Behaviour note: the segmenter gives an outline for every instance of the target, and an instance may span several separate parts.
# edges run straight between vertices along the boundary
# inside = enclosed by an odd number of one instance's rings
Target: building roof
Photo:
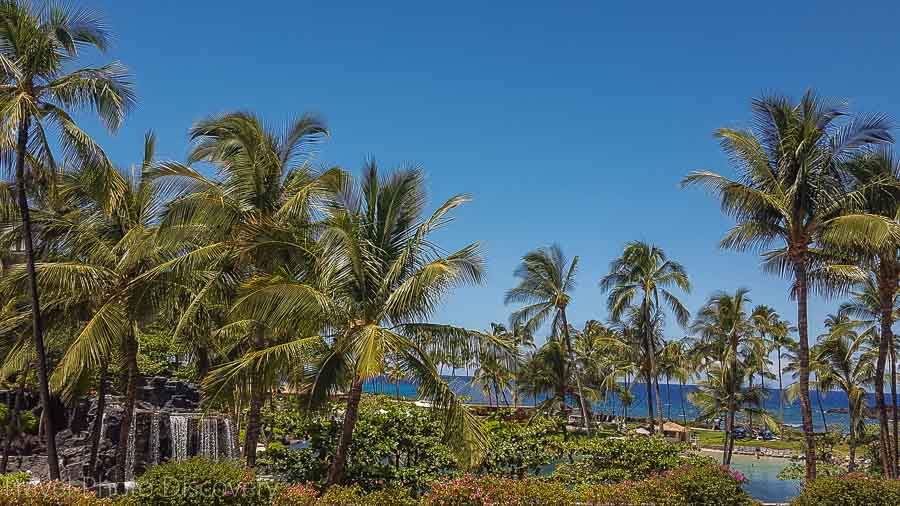
[[[665,422],[663,425],[663,432],[686,432],[689,430],[682,425],[672,422]]]

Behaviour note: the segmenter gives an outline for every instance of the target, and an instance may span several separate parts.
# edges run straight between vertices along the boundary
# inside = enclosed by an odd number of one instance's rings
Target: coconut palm
[[[891,383],[893,402],[893,412],[897,413],[896,382],[896,358],[892,325],[896,318],[894,308],[900,280],[900,259],[898,255],[900,240],[896,239],[881,245],[857,247],[855,252],[864,268],[871,272],[877,285],[877,296],[880,327],[880,337],[878,358],[876,364],[875,393],[882,439],[881,456],[883,460],[892,462],[892,466],[884,466],[893,477],[897,477],[900,454],[898,450],[898,416],[893,416],[893,440],[887,445],[887,409],[884,399],[884,376],[886,359],[889,353],[891,364]],[[895,221],[900,215],[900,165],[888,147],[865,151],[842,165],[842,169],[853,177],[855,185],[864,189],[865,201],[863,210]],[[888,448],[893,452],[893,459],[889,457]]]
[[[506,391],[510,389],[510,383],[513,379],[513,374],[499,357],[489,354],[484,354],[479,361],[479,365],[472,378],[471,383],[480,387],[485,396],[487,397],[489,406],[493,406],[492,400],[495,400],[499,408],[501,396],[505,405],[510,405],[506,396]]]
[[[632,307],[638,307],[640,311],[645,356],[649,358],[650,378],[655,384],[658,424],[661,432],[663,423],[662,407],[658,379],[659,373],[656,362],[657,348],[653,333],[653,322],[662,317],[666,307],[674,315],[677,323],[682,326],[686,326],[691,315],[672,289],[678,289],[689,294],[691,286],[685,268],[679,263],[668,258],[664,251],[659,247],[639,241],[634,241],[626,245],[621,256],[611,263],[609,273],[600,282],[602,290],[609,292],[607,304],[611,321],[617,321]],[[653,418],[652,404],[649,408],[649,417]]]
[[[285,266],[295,269],[308,268],[313,264],[312,237],[314,207],[344,176],[339,168],[316,172],[311,163],[311,147],[328,133],[324,122],[314,115],[302,115],[290,121],[280,130],[267,128],[261,119],[251,113],[235,112],[202,120],[191,128],[190,137],[193,143],[187,165],[171,161],[156,163],[152,172],[153,177],[172,188],[177,197],[169,204],[160,232],[161,240],[185,245],[187,253],[160,265],[147,275],[153,278],[177,280],[180,285],[190,287],[186,300],[173,313],[179,313],[175,336],[197,326],[204,327],[209,308],[230,306],[228,293],[242,283],[246,291],[255,292],[256,277],[274,274]],[[262,350],[290,337],[285,331],[277,332],[258,321],[248,319],[227,322],[216,334],[237,354]],[[257,444],[261,428],[260,412],[267,395],[277,378],[262,374],[231,393],[249,397],[244,453],[248,465],[255,465]],[[217,171],[213,177],[206,177],[189,165],[195,163],[210,163]],[[296,331],[313,325],[310,321]]]
[[[536,412],[544,412],[548,414],[560,413],[564,414],[568,412],[567,400],[573,397],[577,399],[580,405],[582,392],[586,395],[594,396],[593,392],[585,386],[580,390],[572,385],[579,384],[573,376],[581,373],[568,356],[567,347],[560,336],[551,336],[546,343],[539,347],[523,365],[520,373],[521,389],[524,394],[535,398],[544,396],[544,400],[536,404],[535,408]],[[564,430],[564,437],[568,437],[568,432]]]
[[[697,419],[709,421],[718,418],[725,418],[730,421],[728,426],[733,427],[735,413],[740,412],[747,416],[755,413],[762,418],[765,424],[771,426],[775,423],[761,408],[765,394],[761,386],[742,388],[743,377],[747,374],[742,370],[742,365],[738,364],[737,369],[716,364],[709,367],[709,374],[697,383],[697,390],[688,395],[689,401],[694,404],[698,411]],[[735,441],[731,433],[731,429],[726,428],[722,465],[730,466]]]
[[[860,328],[860,338],[866,340],[872,348],[881,352],[884,313],[881,300],[883,295],[882,284],[877,274],[873,273],[869,277],[857,284],[851,292],[850,300],[840,306],[839,315],[845,315],[854,319],[854,325]],[[897,421],[895,416],[893,438],[890,438],[891,432],[885,427],[882,432],[883,436],[880,455],[886,473],[891,471],[891,462],[896,462],[896,450],[898,435],[896,428]],[[887,344],[887,354],[890,359],[890,386],[893,399],[893,412],[897,412],[897,394],[896,339],[892,338]],[[900,293],[895,293],[892,301],[888,327],[892,327],[900,315]],[[883,385],[885,373],[883,366],[879,372],[878,364],[881,360],[877,358],[873,382],[876,386],[876,404],[878,395],[877,387],[880,381]],[[881,414],[879,409],[879,419],[881,419]]]
[[[342,481],[351,445],[364,381],[382,374],[388,366],[386,356],[417,384],[418,392],[445,416],[447,436],[463,463],[476,464],[487,443],[480,425],[438,372],[435,357],[445,356],[444,350],[466,348],[477,357],[490,353],[514,355],[508,342],[484,333],[426,321],[453,286],[481,282],[483,269],[477,242],[447,255],[429,236],[448,222],[448,213],[468,200],[464,194],[450,198],[429,216],[424,214],[426,198],[422,171],[416,168],[397,170],[387,177],[380,175],[374,160],[368,163],[358,184],[344,183],[322,207],[326,216],[319,228],[313,265],[284,265],[275,275],[258,275],[232,310],[236,322],[252,321],[274,332],[286,332],[290,340],[252,352],[211,372],[203,384],[212,395],[263,375],[273,378],[292,378],[303,385],[310,407],[319,406],[340,389],[349,392],[341,432],[327,480],[329,486]]]
[[[571,293],[575,288],[578,259],[577,255],[569,264],[559,245],[555,244],[549,247],[540,248],[526,254],[514,273],[520,283],[505,294],[505,304],[525,304],[510,316],[512,327],[522,325],[532,333],[544,324],[548,319],[552,319],[551,332],[554,336],[561,335],[567,357],[573,369],[577,368],[577,364],[566,310],[572,298]],[[580,374],[575,370],[571,375],[576,381],[579,402],[585,430],[590,435],[590,415]]]
[[[39,7],[22,0],[5,0],[0,3],[0,72],[3,78],[0,88],[0,118],[3,128],[2,149],[15,152],[15,178],[31,298],[32,328],[37,356],[36,360],[42,406],[46,413],[50,410],[48,376],[35,267],[35,253],[28,199],[28,181],[40,181],[49,179],[41,172],[58,170],[51,148],[54,131],[65,158],[96,163],[107,163],[102,151],[77,125],[69,112],[79,109],[91,109],[110,130],[116,130],[135,100],[125,67],[116,62],[100,67],[71,70],[78,60],[80,50],[91,47],[104,51],[108,46],[109,34],[98,17],[89,11],[52,3]],[[46,417],[44,422],[50,479],[60,479],[53,421]],[[25,173],[30,170],[31,179]]]
[[[739,174],[738,180],[708,171],[693,172],[683,180],[683,185],[698,185],[708,188],[719,197],[723,212],[735,218],[737,223],[721,242],[722,248],[764,251],[764,267],[767,271],[787,276],[793,281],[792,292],[797,301],[799,347],[799,392],[806,446],[806,480],[815,479],[815,438],[809,394],[809,345],[807,307],[812,271],[827,270],[828,261],[824,254],[833,246],[847,247],[854,244],[885,245],[894,233],[891,221],[859,210],[865,189],[849,189],[837,166],[869,144],[892,141],[884,116],[857,116],[842,124],[846,112],[809,91],[796,103],[784,96],[770,95],[754,100],[752,105],[754,120],[751,129],[741,130],[722,128],[717,131],[723,150],[728,154]],[[827,292],[835,276],[813,276],[812,288]]]
[[[740,288],[732,294],[725,292],[718,292],[711,296],[702,308],[698,311],[695,319],[691,326],[691,331],[703,337],[711,346],[716,364],[708,368],[714,373],[706,381],[705,393],[696,399],[703,398],[701,410],[711,415],[711,401],[713,397],[725,403],[720,406],[715,402],[716,410],[724,411],[726,422],[725,437],[726,456],[722,463],[728,466],[734,441],[733,435],[736,413],[742,406],[743,391],[755,393],[746,399],[764,399],[764,391],[751,385],[743,390],[743,381],[750,373],[746,357],[752,353],[746,350],[756,347],[752,325],[747,309],[750,302],[748,289]]]
[[[680,402],[682,409],[682,415],[683,423],[687,424],[686,408],[684,395],[685,387],[696,369],[696,360],[690,355],[688,347],[688,341],[684,340],[675,340],[667,343],[663,350],[661,364],[661,370],[667,375],[667,391],[670,377],[678,380],[680,387]],[[670,405],[672,401],[671,397],[667,394]]]
[[[125,409],[117,455],[117,467],[120,481],[125,481],[128,438],[133,421],[138,375],[137,357],[138,351],[137,337],[140,329],[155,317],[154,291],[162,287],[136,281],[148,270],[176,253],[176,248],[167,251],[155,242],[156,229],[166,196],[165,189],[153,183],[144,172],[152,162],[155,140],[148,133],[141,169],[133,168],[130,173],[89,169],[76,172],[57,183],[58,192],[73,203],[66,213],[37,212],[34,223],[41,231],[44,247],[52,251],[51,258],[37,265],[38,288],[53,299],[64,300],[67,307],[83,307],[88,316],[76,323],[74,337],[51,378],[52,387],[66,399],[73,399],[80,393],[79,388],[111,359],[121,354],[126,376]],[[14,267],[4,281],[22,289],[27,282],[27,272]]]
[[[863,410],[865,406],[866,386],[871,385],[874,379],[877,348],[861,352],[855,351],[861,338],[854,328],[858,325],[846,316],[838,314],[827,323],[827,332],[820,342],[819,367],[816,373],[818,382],[817,388],[821,391],[827,391],[833,388],[838,388],[846,394],[849,400],[848,410],[850,419],[849,436],[849,470],[853,471],[856,465],[855,456],[859,440],[864,430],[864,417]]]
[[[769,348],[776,351],[776,361],[777,367],[776,371],[779,387],[779,422],[784,424],[784,391],[782,375],[784,371],[782,363],[782,350],[791,349],[796,345],[790,337],[790,327],[788,323],[782,320],[776,311],[768,306],[760,305],[755,307],[752,313],[752,320],[758,334],[765,340],[769,340]]]

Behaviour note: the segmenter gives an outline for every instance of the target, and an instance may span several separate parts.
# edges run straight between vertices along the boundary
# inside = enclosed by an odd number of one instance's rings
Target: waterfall
[[[107,430],[107,411],[105,408],[101,415],[100,413],[101,418],[101,422],[100,439],[101,443],[105,439]]]
[[[150,447],[151,459],[150,464],[155,465],[159,464],[160,458],[160,414],[158,411],[154,411],[151,416],[150,439]]]
[[[136,437],[137,413],[135,410],[133,413],[128,435],[128,444],[126,450],[126,465],[125,481],[133,481],[134,476],[136,453]]]
[[[214,417],[206,417],[201,419],[199,423],[200,447],[200,454],[210,459],[217,460],[219,456],[218,453],[218,439],[219,435],[218,426],[218,418]]]
[[[172,452],[172,456],[173,460],[183,460],[187,458],[188,450],[188,417],[184,415],[173,415],[170,415],[170,437]]]
[[[230,418],[226,416],[223,420],[226,442],[224,450],[225,457],[231,459],[237,457],[236,452],[235,444],[235,440],[232,423]]]

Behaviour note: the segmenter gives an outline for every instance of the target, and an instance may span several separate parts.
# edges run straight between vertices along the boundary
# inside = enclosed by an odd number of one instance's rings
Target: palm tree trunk
[[[748,420],[750,431],[754,430],[753,429],[753,420],[752,411],[750,411],[748,415]],[[748,379],[749,386],[752,390],[753,384],[753,375],[751,374]]]
[[[668,374],[666,374],[666,393],[668,404],[667,410],[667,414],[666,418],[671,420],[671,414],[672,400],[670,392],[670,379]]]
[[[55,433],[51,412],[51,400],[49,391],[47,362],[43,338],[43,330],[36,276],[35,261],[35,255],[30,217],[30,210],[28,205],[25,172],[25,161],[30,125],[30,118],[28,114],[24,114],[18,125],[17,140],[16,174],[17,198],[23,226],[23,235],[26,257],[32,317],[32,326],[36,355],[41,403],[43,411],[46,415],[44,429],[50,479],[58,480],[60,476],[55,437]]]
[[[647,399],[648,405],[648,419],[651,433],[656,433],[656,425],[653,423],[655,419],[654,408],[653,390],[652,385],[653,385],[651,377],[649,371],[646,376]]]
[[[97,394],[97,404],[91,434],[91,443],[88,464],[88,477],[99,482],[100,478],[98,474],[96,466],[98,457],[106,400],[107,363],[103,362],[99,375]]]
[[[733,434],[735,422],[735,408],[733,405],[729,405],[729,407],[726,419],[726,439],[723,457],[723,465],[730,466],[734,443],[734,438]]]
[[[808,286],[806,258],[802,256],[794,262],[797,291],[798,325],[799,348],[798,352],[799,364],[799,380],[800,390],[799,394],[802,417],[802,425],[805,437],[806,467],[805,479],[808,484],[816,478],[816,448],[809,391],[809,355],[808,322]]]
[[[345,474],[345,468],[353,435],[353,431],[358,419],[358,410],[361,397],[362,385],[362,378],[357,374],[354,379],[350,391],[345,414],[342,426],[342,430],[335,456],[328,474],[326,488],[342,482]]]
[[[135,408],[137,392],[138,367],[137,362],[137,344],[133,329],[124,335],[123,346],[123,353],[125,361],[126,381],[124,414],[120,428],[119,441],[116,457],[116,465],[118,473],[117,479],[119,483],[124,483],[127,478],[127,452],[131,443],[129,439],[131,428],[135,421]]]
[[[561,308],[560,310],[566,346],[570,365],[574,374],[578,391],[579,401],[585,429],[588,436],[591,435],[589,412],[586,405],[586,401],[580,375],[577,369],[577,364],[575,358],[574,350],[571,342],[568,323],[565,308]]]
[[[784,393],[782,375],[781,352],[781,348],[779,345],[777,348],[778,371],[779,393],[779,423],[784,424]]]
[[[828,433],[828,428],[826,414],[822,401],[822,392],[818,386],[818,380],[816,389],[817,399],[818,404],[823,423],[824,431]]]
[[[19,416],[24,399],[24,394],[27,366],[20,374],[19,384],[17,390],[12,413],[8,418],[8,427],[3,449],[2,458],[0,458],[0,474],[4,474],[7,472],[9,456],[13,439],[15,438],[20,429]]]
[[[893,300],[895,289],[891,284],[892,276],[887,262],[881,260],[877,277],[881,309],[881,315],[880,320],[881,328],[875,377],[875,392],[876,402],[879,418],[879,426],[880,456],[886,477],[890,479],[895,477],[893,464],[894,460],[887,415],[887,409],[884,396],[884,383],[885,369],[888,352],[889,344],[893,339],[892,325],[893,321]]]
[[[680,389],[680,399],[683,419],[683,423],[686,428],[687,423],[684,392],[685,388],[685,382],[681,381],[680,384],[681,388]]]
[[[849,404],[849,414],[850,420],[849,439],[848,443],[849,449],[849,458],[848,471],[851,472],[855,471],[856,466],[855,462],[856,450],[856,421],[855,417],[856,407],[848,392],[848,398],[850,398]]]
[[[894,477],[900,476],[900,472],[898,472],[898,459],[900,459],[900,452],[898,452],[898,437],[900,437],[900,432],[898,432],[898,424],[900,424],[898,420],[897,378],[896,363],[896,356],[894,343],[892,338],[889,342],[889,347],[891,359],[891,385],[893,429],[892,447],[893,457],[893,473]]]
[[[247,424],[245,434],[244,455],[247,467],[255,467],[257,458],[257,446],[259,442],[261,431],[261,411],[265,402],[266,394],[265,388],[261,384],[253,383],[250,386],[250,398],[247,417]]]

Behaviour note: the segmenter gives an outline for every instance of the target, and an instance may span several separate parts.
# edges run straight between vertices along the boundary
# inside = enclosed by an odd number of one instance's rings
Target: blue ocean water
[[[847,396],[841,391],[818,392],[814,390],[810,392],[813,409],[813,420],[816,430],[822,430],[826,422],[832,429],[836,426],[845,428],[849,427],[849,416],[843,413],[827,413],[831,409],[845,409],[849,406]],[[697,410],[687,399],[688,394],[698,388],[693,385],[668,384],[660,383],[661,398],[665,415],[668,419],[678,420],[685,416],[689,421],[697,415]],[[471,384],[471,376],[444,376],[456,393],[466,397],[468,402],[474,404],[489,404],[479,386]],[[639,417],[647,415],[647,392],[645,384],[635,383],[632,389],[635,401],[628,409],[628,416]],[[594,410],[598,412],[621,415],[624,407],[616,396],[612,395],[608,399],[594,404]],[[396,385],[382,378],[376,378],[365,385],[365,392],[383,392],[392,395],[396,394]],[[785,405],[784,412],[785,423],[798,426],[802,422],[799,401]],[[766,388],[768,394],[764,406],[774,416],[778,415],[779,393],[777,388]],[[411,398],[417,398],[416,385],[402,380],[400,384],[400,396]],[[519,397],[518,404],[528,406],[540,402],[543,398]],[[875,405],[874,394],[868,394],[869,407]],[[512,405],[513,399],[507,391],[508,403]],[[892,402],[890,394],[886,392],[886,402]]]

